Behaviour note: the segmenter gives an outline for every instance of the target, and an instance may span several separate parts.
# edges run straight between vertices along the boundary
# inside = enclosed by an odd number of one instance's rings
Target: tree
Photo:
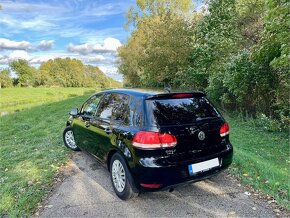
[[[82,62],[80,60],[67,58],[64,59],[60,58],[55,58],[57,59],[50,60],[46,62],[42,63],[39,69],[41,73],[41,77],[44,85],[49,86],[75,87],[82,87],[84,82],[83,73],[84,75],[84,66]]]
[[[55,58],[57,59],[50,60],[46,62],[42,63],[39,69],[40,81],[39,79],[41,85],[48,86],[73,87],[92,87],[103,88],[111,86],[113,83],[113,86],[120,86],[120,83],[116,82],[109,78],[97,67],[92,66],[88,65],[84,65],[81,61],[77,59],[65,58],[64,59],[60,58]]]
[[[223,65],[229,58],[239,50],[240,40],[240,35],[237,26],[237,14],[235,4],[235,0],[211,0],[208,5],[208,10],[198,24],[194,29],[194,36],[195,40],[192,47],[190,58],[190,67],[187,72],[187,77],[194,87],[198,89],[205,89],[209,86],[210,76],[218,74],[222,71]]]
[[[169,83],[176,85],[180,84],[178,79],[183,71],[188,66],[188,56],[190,49],[191,35],[186,14],[189,14],[191,7],[191,1],[180,1],[148,0],[141,0],[137,2],[137,8],[131,8],[128,14],[128,23],[133,25],[134,30],[127,44],[120,48],[118,52],[120,59],[120,63],[119,70],[124,76],[126,82],[134,86],[162,86]]]
[[[244,40],[243,41],[243,48],[248,49],[252,48],[251,47],[256,45],[259,41],[261,37],[261,34],[263,30],[263,17],[266,10],[265,5],[265,0],[236,0],[236,8],[238,15],[237,19],[238,25],[239,30]]]
[[[29,65],[27,61],[22,59],[18,59],[13,61],[9,64],[10,68],[15,72],[18,77],[18,85],[24,87],[35,86],[36,84],[35,85],[37,74],[37,70],[33,67]]]
[[[269,105],[270,115],[281,120],[289,127],[290,123],[289,95],[290,91],[290,44],[289,25],[290,21],[289,14],[290,2],[285,0],[268,0],[266,3],[266,11],[264,19],[264,23],[265,23],[261,38],[254,50],[252,56],[253,60],[260,66],[262,76],[267,75],[272,77],[274,81],[271,85],[270,90],[264,93],[268,101],[271,100],[271,104]]]
[[[5,88],[14,86],[13,85],[13,81],[11,77],[10,78],[10,73],[8,69],[3,69],[5,70],[1,70],[0,73],[0,88]]]

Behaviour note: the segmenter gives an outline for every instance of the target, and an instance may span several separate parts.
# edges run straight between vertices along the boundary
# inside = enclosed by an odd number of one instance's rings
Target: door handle
[[[112,132],[113,131],[109,128],[105,128],[105,132],[108,134],[111,134]]]
[[[85,124],[86,128],[90,127],[90,123],[86,121]]]

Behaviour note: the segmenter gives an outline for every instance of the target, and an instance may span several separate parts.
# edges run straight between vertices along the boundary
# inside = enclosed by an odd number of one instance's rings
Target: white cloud
[[[104,40],[103,44],[91,44],[87,43],[78,45],[75,45],[71,43],[68,46],[68,51],[78,53],[84,55],[90,54],[93,53],[99,53],[116,52],[118,48],[122,45],[120,41],[119,40],[114,38],[109,37]]]
[[[100,65],[102,66],[98,66],[101,71],[105,73],[105,75],[106,75],[120,82],[124,81],[123,80],[123,78],[121,74],[119,74],[118,69],[116,66],[112,65]]]
[[[7,63],[8,61],[7,56],[5,55],[0,55],[0,64],[4,64],[3,65]]]
[[[45,55],[35,56],[31,55],[25,51],[21,50],[14,50],[16,51],[12,51],[10,54],[6,55],[0,55],[0,64],[3,65],[7,65],[12,61],[16,60],[21,59],[28,61],[31,64],[39,64],[43,62],[47,61],[54,58],[54,56],[50,55]]]
[[[8,61],[11,61],[19,59],[30,60],[30,56],[26,51],[20,50],[16,50],[12,52],[11,52],[9,56],[8,57]]]
[[[15,50],[11,52],[3,55],[1,53],[0,58],[0,63],[1,65],[5,65],[7,66],[10,62],[14,60],[23,59],[27,61],[31,64],[40,64],[49,60],[49,59],[62,58],[75,58],[80,60],[85,64],[91,64],[95,65],[102,64],[106,64],[107,60],[107,58],[102,55],[81,55],[68,53],[58,52],[54,52],[43,54],[36,54],[32,55],[25,51],[21,50]]]
[[[81,54],[86,55],[93,52],[93,45],[87,43],[79,45],[75,45],[71,43],[68,46],[68,51],[77,53]]]
[[[2,11],[3,10],[10,12],[22,12],[24,11],[32,13],[40,12],[56,11],[60,11],[60,8],[56,6],[53,6],[49,4],[45,3],[29,3],[10,1],[5,1],[1,3],[2,7]]]
[[[95,55],[97,56],[84,57],[82,60],[86,63],[96,63],[105,61],[107,59],[102,55]]]
[[[106,74],[115,75],[113,74],[118,74],[118,70],[117,67],[110,65],[102,65],[98,67]]]
[[[2,49],[19,50],[29,50],[31,47],[31,43],[27,41],[15,41],[3,38],[0,38],[0,50]]]
[[[29,63],[34,64],[40,64],[47,61],[51,59],[53,59],[56,57],[49,55],[45,55],[43,56],[37,56],[31,57],[31,60],[30,58]]]
[[[4,38],[0,38],[0,50],[16,50],[33,51],[40,50],[45,51],[51,49],[54,43],[54,40],[42,40],[37,46],[33,46],[30,42],[26,41],[15,41],[8,39]]]
[[[117,51],[118,48],[122,45],[120,41],[119,40],[114,38],[109,37],[104,40],[103,46],[99,45],[101,44],[96,44],[94,47],[94,51],[97,52],[107,52],[105,51],[113,52]]]
[[[44,30],[53,27],[57,26],[56,25],[48,21],[47,22],[44,18],[38,17],[36,17],[34,18],[26,21],[20,22],[19,28],[20,26],[23,29],[31,29],[35,31],[36,30]]]
[[[45,50],[43,51],[51,49],[54,44],[54,40],[43,40],[39,43],[38,48],[41,50]]]

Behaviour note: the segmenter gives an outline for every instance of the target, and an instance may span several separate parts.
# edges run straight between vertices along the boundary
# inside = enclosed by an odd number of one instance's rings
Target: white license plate
[[[189,174],[192,175],[198,172],[201,172],[206,171],[212,168],[216,167],[220,165],[219,162],[218,158],[214,158],[216,159],[213,159],[206,161],[201,162],[189,165],[188,167],[189,171]]]

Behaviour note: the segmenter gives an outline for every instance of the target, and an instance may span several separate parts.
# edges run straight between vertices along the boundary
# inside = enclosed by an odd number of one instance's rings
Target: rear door
[[[175,148],[176,153],[192,153],[197,156],[205,156],[216,153],[222,150],[221,139],[219,132],[221,126],[224,121],[220,114],[218,112],[204,96],[196,96],[187,94],[185,95],[177,94],[176,97],[173,96],[151,99],[146,100],[147,116],[147,122],[151,125],[156,126],[160,132],[164,132],[172,134],[177,138],[177,144]]]
[[[100,158],[104,160],[106,156],[113,146],[116,146],[116,139],[120,133],[119,128],[129,123],[129,115],[130,111],[128,101],[129,103],[129,96],[122,94],[115,93],[111,93],[105,95],[100,105],[96,114],[96,118],[98,122],[96,126],[100,143],[99,144]]]

